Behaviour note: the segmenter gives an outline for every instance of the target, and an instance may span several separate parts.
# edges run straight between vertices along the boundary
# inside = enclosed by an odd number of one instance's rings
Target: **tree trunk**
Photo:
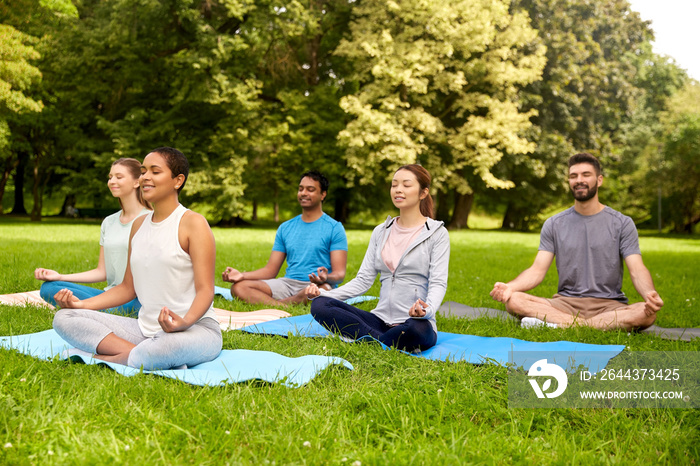
[[[528,231],[529,228],[530,218],[523,210],[514,207],[512,203],[508,203],[501,228],[504,229],[522,231]]]
[[[349,215],[349,203],[350,191],[345,188],[340,188],[335,190],[334,213],[334,219],[342,223],[346,223],[348,219]]]
[[[41,161],[41,155],[37,153],[34,158],[33,169],[33,184],[32,189],[33,201],[33,205],[30,217],[32,221],[41,221],[43,198],[43,191],[42,174],[40,169]]]
[[[690,219],[690,221],[685,224],[683,229],[685,233],[692,234],[693,232],[694,226],[700,223],[700,214],[696,215]]]
[[[508,203],[504,216],[502,223],[502,229],[512,230],[516,230],[516,215],[513,208],[511,203]]]
[[[274,213],[273,218],[274,222],[278,223],[279,221],[279,205],[277,201],[278,197],[278,190],[279,190],[278,186],[275,186],[274,191],[274,195],[275,203],[274,201],[273,211]]]
[[[75,210],[76,197],[74,193],[69,193],[65,198],[60,211],[61,216],[69,217],[73,217]]]
[[[448,226],[449,229],[468,229],[468,219],[474,200],[474,194],[463,194],[455,193],[455,204],[452,218]]]
[[[8,157],[5,162],[5,164],[2,176],[0,179],[0,214],[4,214],[4,210],[2,205],[2,201],[4,197],[5,190],[7,182],[12,171],[17,167],[18,161],[12,157]]]
[[[19,157],[14,177],[14,186],[15,190],[14,195],[14,205],[12,210],[12,214],[19,215],[26,215],[27,213],[24,203],[24,178],[27,159],[26,154],[19,154]]]
[[[252,218],[250,219],[253,221],[257,221],[258,219],[258,205],[257,200],[253,200]]]
[[[443,191],[439,191],[437,194],[437,200],[436,219],[441,221],[447,222],[449,218],[449,206],[447,192]]]
[[[312,86],[318,85],[319,81],[319,53],[321,41],[323,36],[319,34],[313,37],[307,44],[309,55],[309,70],[305,73],[307,85]]]

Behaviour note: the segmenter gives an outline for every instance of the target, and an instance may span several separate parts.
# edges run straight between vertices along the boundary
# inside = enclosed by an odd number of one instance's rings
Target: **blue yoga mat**
[[[234,300],[233,299],[230,289],[230,288],[221,287],[219,286],[215,286],[215,294],[221,295],[224,298],[230,301]]]
[[[542,356],[542,351],[552,355],[550,362],[559,362],[572,369],[582,366],[594,373],[604,368],[610,360],[624,350],[625,345],[600,345],[566,341],[544,342],[533,342],[507,337],[486,337],[442,332],[438,332],[437,344],[428,350],[420,352],[406,353],[417,357],[442,361],[464,361],[475,364],[493,363],[503,365],[514,363],[519,367],[527,369]],[[322,337],[333,335],[307,314],[248,326],[240,329],[249,333],[286,336],[290,335],[306,337]]]
[[[379,298],[374,296],[364,295],[363,296],[359,296],[346,299],[345,302],[346,303],[351,305],[369,301],[378,300]]]
[[[348,304],[355,304],[367,301],[376,300],[380,298],[373,296],[368,296],[364,295],[366,296],[361,296],[350,298],[344,301]],[[215,294],[221,295],[224,298],[230,301],[234,300],[233,299],[230,289],[225,287],[215,286]]]
[[[278,383],[290,387],[299,387],[309,382],[321,371],[330,365],[335,364],[341,365],[349,369],[354,369],[350,363],[341,358],[312,355],[290,358],[273,352],[245,350],[223,350],[215,360],[182,370],[143,371],[138,369],[93,358],[89,356],[73,355],[69,358],[75,361],[77,358],[87,364],[100,364],[108,366],[121,375],[132,376],[142,373],[150,373],[179,380],[194,385],[221,386],[230,383],[237,383],[252,380],[259,380],[272,383]],[[67,360],[64,351],[73,348],[52,329],[32,334],[0,337],[0,348],[12,349],[39,359],[50,360],[57,356]]]

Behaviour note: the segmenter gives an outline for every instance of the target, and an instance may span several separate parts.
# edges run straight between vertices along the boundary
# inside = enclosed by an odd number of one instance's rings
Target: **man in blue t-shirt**
[[[542,227],[539,250],[533,265],[508,283],[497,282],[490,294],[495,300],[505,303],[508,311],[521,318],[524,326],[546,325],[551,326],[585,325],[601,329],[622,329],[645,328],[652,325],[663,303],[653,284],[652,277],[642,261],[637,231],[632,219],[600,203],[598,199],[598,190],[603,181],[599,160],[589,153],[580,153],[569,158],[569,184],[575,200],[574,206],[548,219]],[[558,291],[551,300],[523,293],[538,286],[544,278],[555,257],[559,280]],[[633,285],[645,302],[630,304],[622,291],[623,263],[628,267]]]
[[[244,301],[251,303],[262,303],[277,306],[306,301],[304,290],[311,282],[328,290],[343,281],[346,272],[347,252],[347,242],[344,227],[322,211],[322,203],[327,194],[329,183],[325,176],[316,171],[308,171],[301,176],[297,197],[302,209],[302,214],[280,225],[278,229],[270,257],[264,268],[248,272],[241,272],[228,266],[222,275],[224,281],[233,283],[231,288],[232,294]],[[286,259],[287,263],[286,273],[283,278],[275,278]]]

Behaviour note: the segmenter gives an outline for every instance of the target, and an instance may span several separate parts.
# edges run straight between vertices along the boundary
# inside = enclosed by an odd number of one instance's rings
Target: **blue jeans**
[[[78,299],[83,300],[102,294],[105,291],[87,286],[70,282],[60,281],[48,281],[43,283],[40,289],[40,297],[56,307],[56,303],[54,297],[57,292],[63,289],[71,290]],[[102,312],[113,314],[117,314],[134,317],[137,317],[141,305],[137,298],[119,307],[102,310]]]
[[[374,314],[362,310],[336,299],[321,296],[314,299],[311,304],[311,313],[315,320],[330,331],[354,339],[369,335],[388,346],[397,348],[407,351],[412,351],[416,349],[425,350],[435,345],[437,339],[437,335],[428,320],[408,318],[405,322],[394,326],[388,325]]]

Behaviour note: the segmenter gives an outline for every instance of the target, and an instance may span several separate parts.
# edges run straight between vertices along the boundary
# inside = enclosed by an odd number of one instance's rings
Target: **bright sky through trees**
[[[652,21],[651,26],[655,33],[655,39],[653,46],[655,52],[673,57],[680,67],[686,69],[692,78],[700,81],[700,56],[697,52],[697,45],[700,41],[700,30],[697,26],[697,22],[700,17],[700,0],[629,0],[632,10],[639,12],[643,20]]]

